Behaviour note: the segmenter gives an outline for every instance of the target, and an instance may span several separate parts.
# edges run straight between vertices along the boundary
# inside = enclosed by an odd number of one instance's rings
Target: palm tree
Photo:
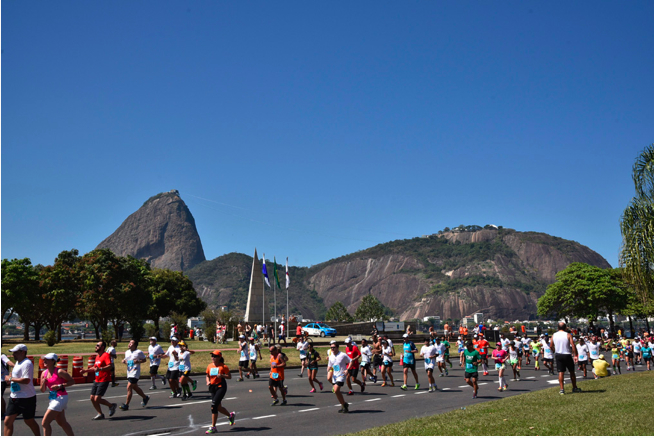
[[[620,255],[620,265],[623,269],[625,280],[634,286],[643,302],[654,300],[654,143],[644,149],[637,158],[633,168],[633,178],[636,191],[636,195],[623,213],[621,220],[621,231],[623,240]]]

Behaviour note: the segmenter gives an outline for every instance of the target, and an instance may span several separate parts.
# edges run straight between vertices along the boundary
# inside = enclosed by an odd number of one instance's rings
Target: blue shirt
[[[403,362],[409,364],[414,364],[415,362],[415,355],[411,352],[416,350],[418,350],[417,349],[413,342],[408,342],[410,343],[404,343],[403,345],[404,355]]]

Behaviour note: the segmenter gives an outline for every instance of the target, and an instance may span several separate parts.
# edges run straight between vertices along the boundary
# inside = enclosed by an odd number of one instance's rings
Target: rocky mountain
[[[140,259],[145,259],[155,267],[181,271],[185,271],[204,261],[205,257],[200,238],[197,231],[194,218],[176,189],[152,197],[145,202],[142,207],[128,217],[115,232],[100,243],[96,248],[108,248],[120,256],[131,255]]]

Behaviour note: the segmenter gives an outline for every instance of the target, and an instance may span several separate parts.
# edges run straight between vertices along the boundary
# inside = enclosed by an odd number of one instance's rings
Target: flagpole
[[[277,317],[276,298],[276,285],[274,280],[273,280],[274,300],[274,322],[275,332],[275,336],[277,336]]]
[[[290,318],[289,309],[288,292],[288,288],[286,289],[287,301],[287,314],[286,312],[288,322],[287,323],[286,331],[287,337],[289,336]]]

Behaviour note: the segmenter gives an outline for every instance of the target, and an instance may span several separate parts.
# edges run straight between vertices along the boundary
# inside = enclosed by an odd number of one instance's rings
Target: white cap
[[[27,352],[27,346],[24,344],[19,344],[14,347],[15,348],[8,350],[11,352],[23,351]]]
[[[350,343],[352,342],[352,338],[348,336],[344,341],[344,343]]]
[[[403,337],[404,338],[408,338],[409,335],[408,334],[404,334]]]
[[[153,340],[157,341],[157,338],[153,336],[148,339]]]
[[[173,341],[178,341],[178,338],[173,336],[170,340]]]
[[[331,340],[330,345],[337,344],[337,341],[335,340]]]
[[[243,338],[244,340],[245,336],[244,335],[240,335],[239,338]]]
[[[57,354],[53,353],[49,353],[44,356],[43,355],[43,359],[47,359],[51,360],[58,361],[58,357]]]

